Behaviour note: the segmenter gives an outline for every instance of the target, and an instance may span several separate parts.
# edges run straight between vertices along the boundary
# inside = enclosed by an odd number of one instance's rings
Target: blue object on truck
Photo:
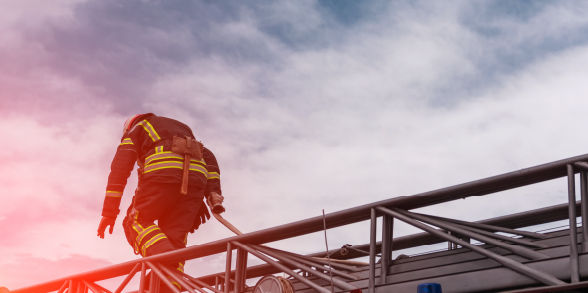
[[[442,289],[440,284],[438,283],[424,283],[418,285],[417,293],[442,293]]]

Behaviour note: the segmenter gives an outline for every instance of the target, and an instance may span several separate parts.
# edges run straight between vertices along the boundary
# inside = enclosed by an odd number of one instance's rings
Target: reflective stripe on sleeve
[[[117,191],[111,191],[107,190],[105,196],[108,197],[113,197],[118,198],[122,197],[123,192]]]
[[[131,139],[132,138],[126,138],[119,144],[122,145],[134,145]]]
[[[220,181],[220,174],[217,172],[209,172],[207,178],[208,180],[215,179],[219,179]]]
[[[138,125],[141,125],[146,132],[147,132],[150,137],[154,142],[159,140],[161,139],[160,137],[154,128],[147,120],[144,120],[140,122],[139,121]]]

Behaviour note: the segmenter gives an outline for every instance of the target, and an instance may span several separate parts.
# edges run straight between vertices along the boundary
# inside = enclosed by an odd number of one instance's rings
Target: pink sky
[[[0,180],[2,204],[0,222],[0,287],[17,288],[136,258],[126,242],[118,219],[114,234],[100,240],[96,235],[107,175],[124,120],[134,113],[151,112],[185,121],[219,159],[228,218],[243,231],[248,232],[314,216],[396,196],[408,195],[586,153],[588,139],[583,133],[586,124],[588,63],[588,7],[584,2],[528,5],[524,7],[467,1],[448,4],[372,1],[363,6],[344,1],[339,8],[328,1],[258,2],[254,5],[198,2],[184,3],[129,1],[0,1],[0,141],[5,142],[0,153]],[[487,218],[519,210],[565,202],[564,185],[548,183],[547,188],[522,190],[509,200],[475,199],[427,210],[440,215],[456,214],[465,219]],[[330,247],[367,243],[367,229],[363,225],[330,231]],[[190,244],[204,243],[232,235],[218,223],[211,221],[190,238]],[[322,238],[314,235],[280,244],[301,253],[323,250]],[[211,262],[193,261],[186,268],[193,275],[221,271],[225,260],[216,255]],[[136,182],[133,174],[120,207],[126,209]],[[401,226],[397,232],[405,234],[415,230]]]

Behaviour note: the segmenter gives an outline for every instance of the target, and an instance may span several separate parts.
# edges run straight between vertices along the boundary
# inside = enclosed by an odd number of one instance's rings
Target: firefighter
[[[98,229],[98,237],[103,238],[107,227],[111,235],[118,214],[121,198],[128,178],[136,162],[138,166],[138,185],[123,222],[123,226],[126,237],[134,252],[144,257],[186,247],[188,233],[193,232],[210,217],[205,201],[213,213],[221,213],[225,211],[220,184],[220,172],[215,156],[197,140],[189,127],[179,121],[149,113],[132,116],[125,123],[122,137],[111,165],[102,212],[102,217]],[[176,265],[176,269],[183,271],[183,262]]]

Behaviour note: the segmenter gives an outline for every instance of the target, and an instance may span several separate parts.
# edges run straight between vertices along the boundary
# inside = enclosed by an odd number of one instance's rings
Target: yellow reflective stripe
[[[208,173],[205,167],[203,167],[200,165],[194,164],[190,164],[190,171],[196,171],[201,173],[204,174],[205,177],[208,177]]]
[[[148,227],[147,228],[137,235],[136,240],[136,244],[139,245],[145,236],[149,234],[151,232],[155,230],[159,230],[158,226],[157,225],[153,225]]]
[[[211,180],[212,179],[220,179],[220,174],[217,172],[209,172],[208,175],[207,179]]]
[[[145,158],[145,165],[149,165],[152,161],[166,159],[173,159],[184,160],[184,157],[181,156],[173,153],[171,152],[164,152],[162,153],[161,153],[149,156],[150,157]]]
[[[164,162],[159,162],[150,164],[145,166],[143,170],[143,174],[162,169],[170,168],[177,169],[183,169],[183,162],[175,161],[162,161]],[[189,170],[191,171],[195,171],[201,173],[206,177],[208,178],[208,173],[206,168],[198,164],[191,163],[190,166]]]
[[[163,239],[167,239],[166,235],[162,233],[159,233],[153,237],[142,246],[142,255],[145,256],[145,253],[147,249],[148,248],[154,244],[158,242]]]
[[[205,165],[205,162],[202,160],[203,161],[199,160],[191,159],[190,162],[193,163],[198,163],[204,165]]]
[[[145,165],[148,165],[151,161],[155,160],[164,159],[178,159],[183,161],[184,157],[176,153],[169,151],[164,151],[162,152],[153,154],[145,158]],[[192,159],[191,158],[191,163],[199,163],[203,165],[205,164],[205,162],[200,160]]]
[[[132,226],[133,228],[137,233],[141,233],[144,229],[141,224],[137,221],[138,216],[138,212],[137,212],[134,219]]]
[[[108,197],[113,197],[118,198],[122,197],[123,192],[117,191],[108,191],[107,189],[105,196]]]
[[[154,140],[158,140],[162,139],[160,137],[153,126],[146,120],[144,120],[146,124],[152,131],[156,139]]]
[[[156,147],[155,148],[155,152],[156,154],[159,153],[163,152],[163,146],[158,146]]]
[[[133,230],[135,230],[139,235],[143,229],[142,228],[140,224],[137,223],[139,222],[133,222],[132,226]],[[134,250],[137,254],[139,251],[139,250],[137,242],[135,240],[134,248]]]
[[[133,222],[132,227],[137,233],[140,233],[142,231],[141,227],[136,224],[138,223],[134,223]]]
[[[154,142],[159,140],[161,139],[160,137],[153,127],[147,120],[144,120],[138,123],[138,124],[142,126],[145,131],[147,132],[150,137]]]
[[[126,138],[119,144],[122,145],[133,145],[133,143],[131,139],[132,138]]]
[[[164,154],[174,154],[173,152],[169,151],[164,151],[164,152],[153,154],[145,158],[146,161],[151,158],[155,156],[161,155]]]
[[[159,162],[144,166],[143,173],[148,173],[157,170],[167,168],[174,168],[183,169],[183,164],[182,162],[174,161],[162,161],[164,162]]]

